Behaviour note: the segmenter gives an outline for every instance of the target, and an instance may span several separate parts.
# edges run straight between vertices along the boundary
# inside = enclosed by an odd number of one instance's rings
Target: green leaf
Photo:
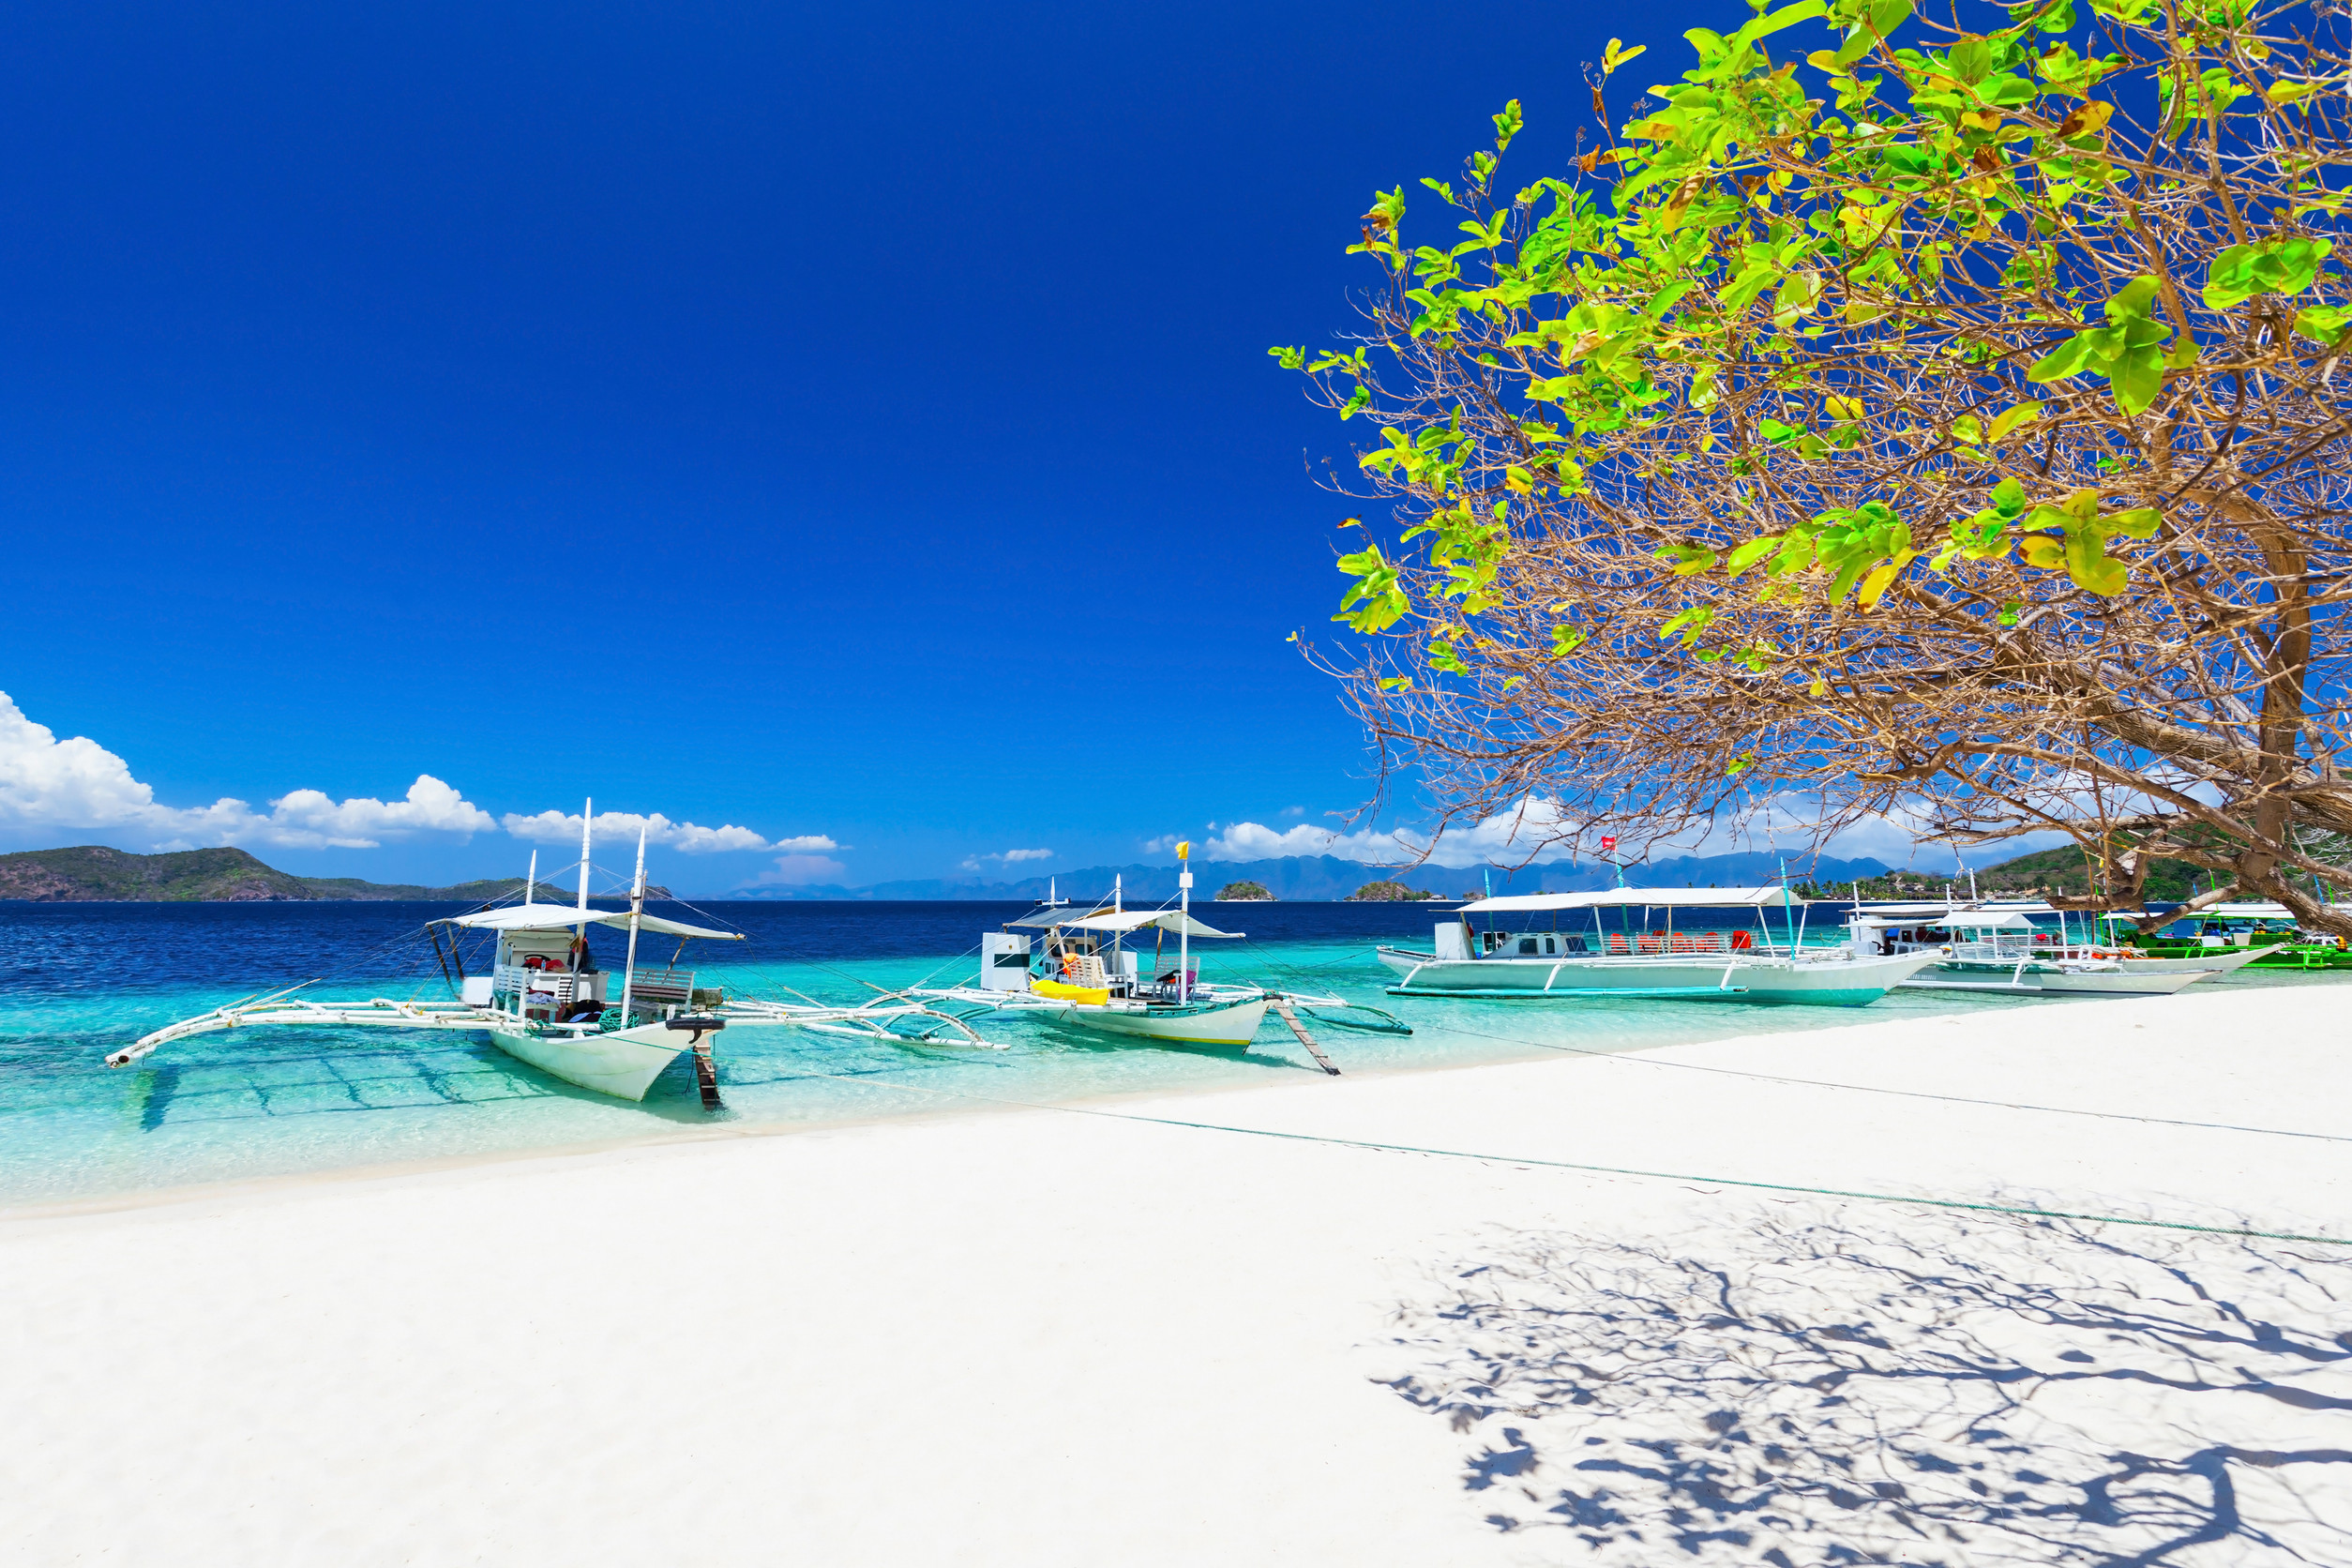
[[[1367,405],[1372,399],[1368,387],[1359,384],[1339,410],[1339,417],[1343,420],[1349,419]]]
[[[2329,346],[2336,344],[2343,337],[2348,325],[2352,325],[2352,309],[2329,308],[2309,308],[2298,314],[2293,326],[2298,333]]]
[[[1302,347],[1291,347],[1277,346],[1268,349],[1267,354],[1276,358],[1281,368],[1294,370],[1302,369],[1305,361],[1305,350]]]
[[[1998,415],[1993,422],[1989,430],[1988,440],[1998,441],[2039,415],[2043,407],[2042,403],[2029,401],[2016,405]]]
[[[2124,565],[2106,556],[2097,534],[2086,528],[2073,534],[2065,542],[2065,563],[2070,578],[2079,586],[2103,596],[2112,596],[2121,594],[2128,585],[2129,570]]]
[[[1523,128],[1524,121],[1520,101],[1515,98],[1508,102],[1503,112],[1491,117],[1497,132],[1497,151],[1505,151],[1517,133]]]
[[[2090,354],[2090,333],[2079,333],[2063,342],[2054,351],[2031,366],[2027,372],[2028,382],[2043,383],[2066,379],[2081,372]]]
[[[2003,478],[1994,489],[1991,494],[1994,509],[2002,520],[2013,520],[2025,510],[2025,495],[2021,481],[2014,475]]]
[[[2221,252],[2210,265],[2204,298],[2209,309],[2225,309],[2258,293],[2294,294],[2312,286],[2320,265],[2332,249],[2332,241],[2323,237],[2295,236],[2255,244],[2232,246]]]
[[[2164,356],[2156,346],[2131,349],[2118,360],[2114,362],[2109,373],[2112,391],[2118,408],[2128,415],[2137,415],[2149,406],[2162,392]]]
[[[1728,575],[1735,579],[1757,562],[1780,547],[1785,536],[1777,534],[1763,535],[1745,542],[1735,548],[1726,558],[1725,564]]]

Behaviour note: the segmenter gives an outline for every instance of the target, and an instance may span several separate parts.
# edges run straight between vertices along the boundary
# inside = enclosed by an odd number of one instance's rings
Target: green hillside
[[[2088,864],[2081,849],[2070,846],[2013,857],[1975,870],[1975,887],[1982,897],[2090,897],[2092,886]],[[1803,897],[1836,899],[1853,897],[1857,886],[1863,899],[1904,899],[1942,898],[1949,890],[1965,898],[1970,890],[1968,874],[1949,868],[1931,871],[1908,869],[1847,882],[1802,884],[1796,891]],[[2176,861],[2158,861],[2150,867],[2141,894],[2145,900],[2161,903],[2180,902],[2190,897],[2192,882],[2208,875],[2198,868]]]
[[[2010,859],[1978,871],[1978,885],[1984,893],[2057,894],[2088,897],[2093,891],[2089,864],[2081,849],[2068,846]],[[2208,875],[2199,868],[2177,861],[2160,860],[2151,865],[2142,887],[2142,897],[2153,902],[2179,902],[2190,897],[2193,882]]]
[[[513,897],[522,891],[522,879],[491,879],[445,887],[374,883],[352,878],[301,878],[275,869],[241,849],[219,848],[141,855],[98,845],[0,854],[0,898],[42,901],[406,901],[481,903]],[[561,897],[563,890],[541,882],[541,897]],[[668,897],[665,889],[648,889],[652,897]]]

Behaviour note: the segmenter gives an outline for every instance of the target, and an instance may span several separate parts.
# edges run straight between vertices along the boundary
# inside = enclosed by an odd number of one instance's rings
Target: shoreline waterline
[[[308,906],[16,906],[0,911],[16,953],[17,980],[0,1006],[0,1212],[49,1211],[319,1174],[435,1168],[535,1155],[975,1113],[998,1106],[1096,1104],[1322,1078],[1304,1051],[1271,1019],[1248,1053],[1118,1044],[1043,1022],[988,1019],[982,1028],[1008,1050],[839,1040],[779,1027],[736,1024],[718,1042],[723,1121],[712,1123],[681,1063],[638,1105],[590,1095],[503,1055],[483,1035],[298,1028],[233,1030],[175,1043],[128,1069],[99,1066],[103,1052],[161,1023],[251,994],[256,971],[311,972],[365,960],[375,974],[311,987],[311,995],[428,995],[445,983],[429,969],[387,973],[381,955],[417,926],[417,911],[355,903],[322,925]],[[1349,1079],[1579,1053],[1611,1055],[1740,1036],[1793,1036],[1865,1021],[2118,1003],[1898,992],[1864,1009],[1762,1006],[1732,1002],[1549,1003],[1393,999],[1372,948],[1380,942],[1425,940],[1428,912],[1390,906],[1257,906],[1251,922],[1271,939],[1209,954],[1210,973],[1322,990],[1395,1012],[1416,1031],[1407,1039],[1308,1024]],[[765,904],[735,908],[766,960],[706,965],[709,980],[756,993],[790,990],[841,999],[903,986],[967,960],[921,951],[979,927],[996,909],[836,910]],[[2241,974],[2193,989],[2318,982],[2325,978]]]

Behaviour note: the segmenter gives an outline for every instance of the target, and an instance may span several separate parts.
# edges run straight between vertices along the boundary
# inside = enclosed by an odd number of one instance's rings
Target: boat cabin
[[[1002,931],[983,933],[981,988],[988,990],[1023,991],[1042,983],[1106,992],[1108,998],[1166,1003],[1177,1002],[1199,986],[1198,968],[1173,965],[1168,937],[1239,940],[1240,935],[1211,928],[1182,911],[1078,910],[1046,908],[1008,923]],[[1146,927],[1153,933],[1149,957],[1136,945]]]
[[[2061,946],[2057,934],[2038,928],[2023,912],[2013,911],[1956,911],[1941,904],[1931,908],[1858,912],[1847,921],[1853,948],[1858,957],[1892,956],[1928,951],[1971,960],[2008,963],[2043,955]]]
[[[677,938],[677,948],[669,964],[658,968],[631,963],[617,975],[599,968],[583,937],[591,924],[630,931],[632,913],[584,907],[528,903],[455,918],[450,927],[496,932],[495,955],[490,974],[463,977],[460,995],[466,1003],[511,1015],[523,1022],[547,1027],[610,1032],[723,1005],[722,990],[696,988],[694,972],[674,967],[689,940],[740,941],[739,933],[711,930],[640,912],[635,918],[637,933]]]
[[[1780,902],[1802,915],[1802,905],[1778,885],[1759,888],[1652,889],[1621,888],[1566,894],[1508,895],[1475,900],[1457,911],[1455,922],[1434,928],[1434,957],[1439,960],[1509,959],[1741,954],[1770,951],[1773,939],[1756,927],[1726,924],[1726,911],[1759,911]],[[1532,926],[1508,916],[1549,913],[1550,926]],[[1473,915],[1495,917],[1493,926],[1481,929]]]

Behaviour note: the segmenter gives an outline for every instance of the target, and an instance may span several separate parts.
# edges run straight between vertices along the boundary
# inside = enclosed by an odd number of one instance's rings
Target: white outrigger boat
[[[1948,904],[1863,906],[1847,921],[1856,951],[1867,954],[1926,954],[1932,961],[1902,984],[1907,988],[2002,994],[2170,995],[2203,978],[2240,968],[2259,954],[2236,951],[2185,957],[2142,957],[2128,949],[2072,941],[2064,927],[2053,934],[2035,924],[2032,915],[2063,913],[2046,906],[2022,905],[1966,909]]]
[[[719,1107],[711,1039],[730,1023],[780,1024],[902,1042],[948,1032],[972,1044],[988,1045],[960,1020],[912,1001],[889,996],[849,1008],[728,998],[718,988],[697,988],[693,972],[674,967],[689,941],[743,941],[743,934],[692,926],[645,912],[644,839],[641,833],[626,911],[592,909],[588,885],[592,802],[584,821],[577,897],[573,906],[536,903],[536,855],[533,856],[522,903],[430,922],[426,928],[458,994],[453,1000],[324,1000],[293,995],[313,982],[233,1003],[157,1030],[105,1058],[108,1066],[127,1066],[171,1042],[225,1030],[266,1025],[482,1032],[500,1050],[569,1083],[623,1100],[641,1101],[654,1080],[682,1053],[692,1051],[703,1105]],[[627,959],[617,988],[588,955],[585,934],[592,924],[628,932]],[[459,937],[468,931],[495,933],[495,957],[490,974],[466,976],[459,954]],[[680,939],[677,953],[660,969],[638,967],[638,938],[645,933]]]
[[[1179,908],[1126,912],[1119,882],[1108,907],[1046,904],[980,939],[981,972],[972,983],[945,988],[912,988],[904,996],[986,1013],[1030,1017],[1152,1043],[1247,1048],[1270,1009],[1274,1011],[1328,1074],[1337,1073],[1298,1020],[1301,1010],[1325,1022],[1387,1033],[1410,1033],[1410,1028],[1391,1016],[1335,997],[1202,982],[1189,956],[1191,939],[1242,940],[1244,934],[1215,930],[1189,915],[1188,844],[1180,844]],[[1127,943],[1147,929],[1155,936],[1150,976],[1144,974],[1141,953]],[[1175,968],[1160,969],[1166,939],[1172,932],[1178,941]],[[1372,1020],[1333,1015],[1370,1013]]]
[[[1379,959],[1399,976],[1390,995],[1515,999],[1705,999],[1832,1005],[1867,1005],[1936,959],[1935,954],[1862,954],[1849,944],[1808,950],[1802,946],[1802,904],[1783,884],[1750,888],[1613,889],[1588,892],[1491,897],[1461,906],[1455,920],[1437,927],[1431,952],[1380,946]],[[1738,909],[1756,912],[1777,902],[1790,917],[1785,944],[1749,927],[1696,929],[1689,914],[1676,931],[1676,912]],[[1482,930],[1472,924],[1472,915],[1512,917]],[[1666,911],[1665,929],[1650,929],[1647,911]],[[1605,912],[1620,911],[1620,930],[1609,930]],[[1631,925],[1635,909],[1646,911],[1641,928]],[[1593,921],[1589,932],[1580,927],[1587,912]],[[1548,914],[1548,925],[1523,918]],[[1561,916],[1577,918],[1564,929]]]

